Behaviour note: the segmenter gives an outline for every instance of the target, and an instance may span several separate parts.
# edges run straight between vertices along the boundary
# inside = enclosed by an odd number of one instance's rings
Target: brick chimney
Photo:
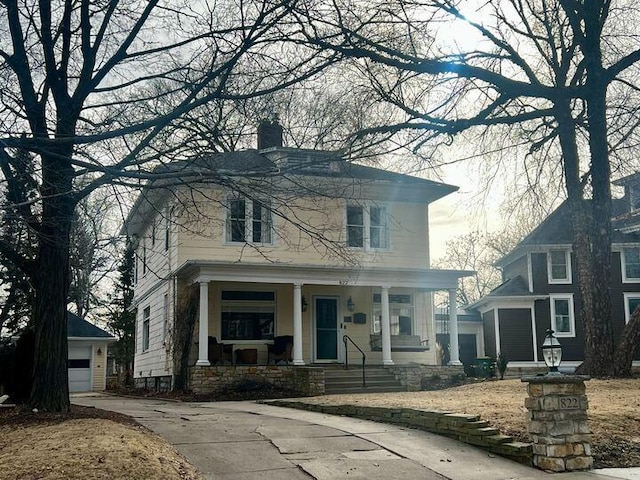
[[[283,127],[279,124],[277,119],[273,120],[266,120],[266,119],[259,122],[257,130],[257,139],[258,151],[272,147],[283,147]]]

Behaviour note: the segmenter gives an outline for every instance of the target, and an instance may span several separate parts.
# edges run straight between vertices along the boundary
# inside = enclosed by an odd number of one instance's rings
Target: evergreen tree
[[[124,381],[126,385],[130,385],[132,381],[133,363],[135,348],[135,324],[136,316],[135,311],[130,310],[134,293],[134,281],[133,277],[134,265],[134,249],[128,240],[123,257],[118,269],[119,275],[116,285],[116,295],[112,302],[113,310],[108,323],[108,327],[118,339],[114,347],[116,363],[120,372],[124,374]]]

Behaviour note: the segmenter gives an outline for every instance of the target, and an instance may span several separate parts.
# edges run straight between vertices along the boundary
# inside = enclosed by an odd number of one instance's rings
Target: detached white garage
[[[106,364],[108,344],[117,340],[112,335],[72,313],[67,311],[68,360],[69,392],[76,392],[100,391],[106,389]]]

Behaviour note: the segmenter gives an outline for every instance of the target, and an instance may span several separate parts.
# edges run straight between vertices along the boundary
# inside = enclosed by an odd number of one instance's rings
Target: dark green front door
[[[338,304],[336,298],[315,298],[316,360],[319,361],[334,361],[338,360],[338,338],[339,334],[338,321]]]

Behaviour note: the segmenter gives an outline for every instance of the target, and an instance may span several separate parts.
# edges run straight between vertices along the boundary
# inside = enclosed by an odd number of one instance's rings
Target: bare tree
[[[335,9],[326,5],[306,5],[298,11],[304,41],[358,60],[367,66],[373,89],[380,99],[397,108],[397,117],[387,125],[373,125],[361,135],[407,131],[422,132],[419,146],[432,142],[446,142],[461,132],[470,131],[486,137],[487,132],[507,130],[529,144],[529,154],[562,169],[567,196],[573,216],[574,248],[586,336],[583,372],[602,377],[624,373],[614,363],[614,343],[608,282],[594,280],[611,278],[611,170],[637,142],[638,104],[637,74],[640,57],[639,40],[634,29],[639,17],[635,3],[585,0],[490,0],[481,4],[456,0],[425,0],[414,2],[400,0],[393,2],[334,3]],[[470,36],[477,41],[470,45],[454,39],[453,35]],[[539,154],[556,150],[562,154],[554,158]],[[630,348],[627,342],[621,342],[621,348]]]
[[[28,277],[34,293],[33,321],[36,339],[33,388],[29,404],[45,411],[67,411],[69,407],[67,376],[66,308],[69,289],[69,250],[74,211],[80,201],[94,191],[108,184],[139,186],[142,182],[163,176],[153,169],[178,155],[189,136],[181,128],[181,116],[215,99],[240,100],[268,93],[311,76],[335,60],[336,54],[293,48],[279,41],[290,33],[285,19],[291,10],[289,2],[247,1],[188,2],[181,0],[124,2],[91,0],[38,2],[34,0],[3,0],[0,4],[0,83],[0,167],[7,183],[24,173],[17,159],[17,152],[24,149],[35,155],[35,168],[29,179],[38,184],[38,197],[18,205],[23,223],[38,236],[35,258],[26,258],[9,242],[0,240],[0,252]]]

